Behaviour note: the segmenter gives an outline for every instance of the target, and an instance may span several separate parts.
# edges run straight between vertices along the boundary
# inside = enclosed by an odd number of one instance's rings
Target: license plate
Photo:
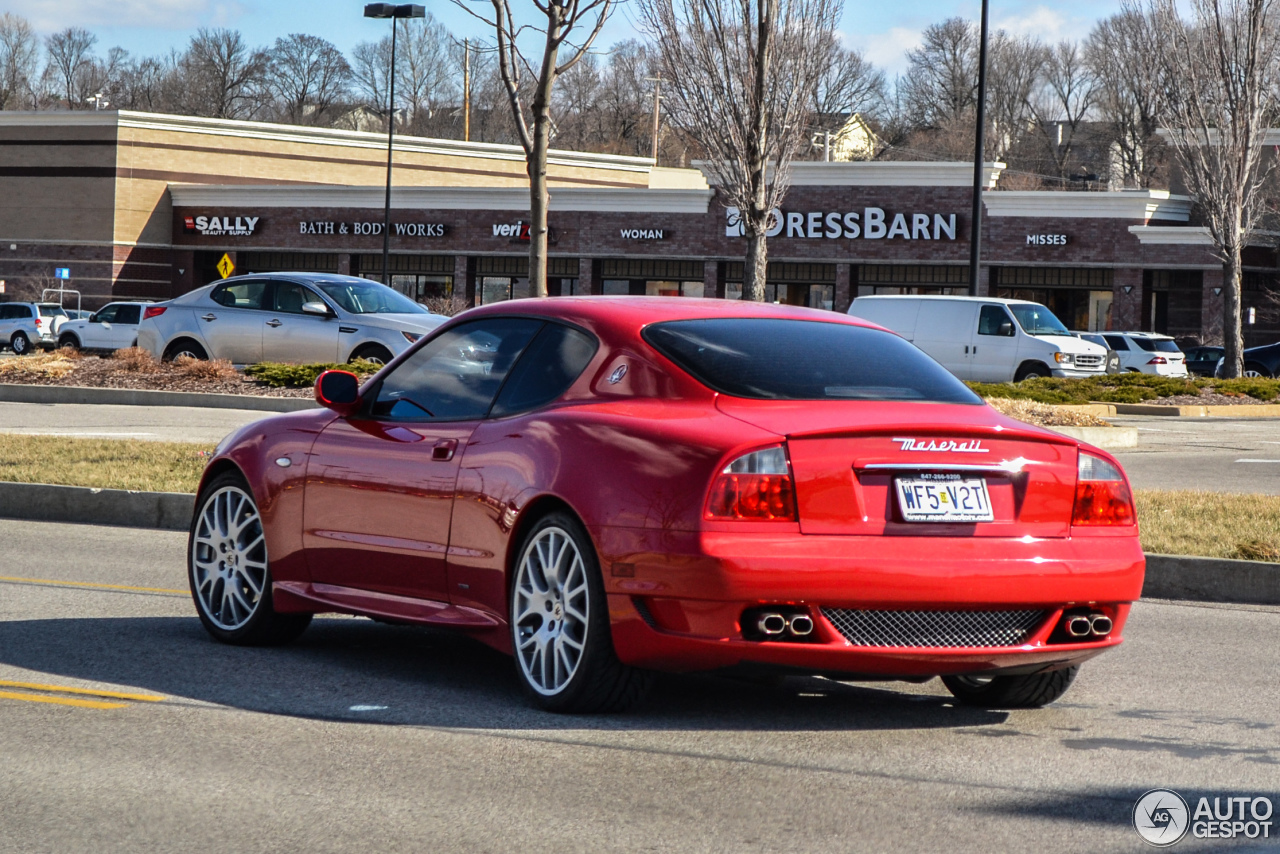
[[[900,511],[906,522],[971,522],[990,521],[994,519],[985,479],[978,477],[966,477],[956,474],[923,474],[916,477],[899,478],[895,481]]]

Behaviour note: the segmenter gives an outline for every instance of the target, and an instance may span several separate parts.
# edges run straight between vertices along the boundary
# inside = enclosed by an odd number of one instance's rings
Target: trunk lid
[[[1005,417],[986,406],[945,404],[836,401],[758,401],[719,396],[717,405],[725,414],[786,437],[793,471],[801,531],[806,534],[849,535],[1014,537],[1061,538],[1069,535],[1075,494],[1078,446],[1073,439]],[[986,485],[993,520],[973,522],[907,522],[895,484],[897,478],[980,478]]]

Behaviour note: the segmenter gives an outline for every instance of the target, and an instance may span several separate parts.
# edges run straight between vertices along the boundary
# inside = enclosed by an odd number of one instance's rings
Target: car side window
[[[370,410],[371,417],[389,420],[433,421],[473,420],[485,417],[513,365],[543,325],[542,321],[519,318],[490,318],[466,323],[438,335],[396,367],[382,382]]]
[[[7,305],[0,305],[0,320],[8,320],[16,318],[14,311],[16,307]]]
[[[93,317],[94,322],[102,323],[105,322],[116,322],[117,316],[120,306],[116,305],[108,305],[95,314]]]
[[[303,285],[291,282],[276,282],[273,288],[272,311],[301,314],[303,304],[310,302],[324,302],[314,291]]]
[[[1015,333],[1013,320],[1002,307],[994,305],[986,305],[981,308],[979,323],[978,334],[983,335],[1007,337],[1013,337]]]
[[[1118,351],[1126,351],[1130,349],[1127,342],[1122,336],[1116,335],[1105,335],[1104,337],[1112,349]]]
[[[141,315],[141,307],[137,305],[120,305],[116,314],[116,322],[120,324],[135,325],[140,323]]]
[[[587,333],[556,323],[548,323],[527,348],[505,382],[492,410],[492,417],[501,417],[531,410],[551,402],[564,393],[583,371],[597,350],[597,342]]]
[[[248,280],[222,285],[214,289],[210,295],[211,299],[219,304],[229,308],[262,309],[264,296],[266,291],[268,282],[260,280]]]

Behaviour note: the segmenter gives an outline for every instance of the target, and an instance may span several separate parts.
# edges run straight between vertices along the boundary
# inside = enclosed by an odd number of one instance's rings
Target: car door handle
[[[204,314],[201,319],[205,321],[212,321],[216,319],[216,315],[212,313]]]
[[[278,319],[273,319],[266,322],[266,325],[272,327],[278,327],[282,325],[282,321]]]
[[[457,446],[457,440],[451,439],[438,441],[433,447],[432,456],[432,461],[448,461],[452,459]]]

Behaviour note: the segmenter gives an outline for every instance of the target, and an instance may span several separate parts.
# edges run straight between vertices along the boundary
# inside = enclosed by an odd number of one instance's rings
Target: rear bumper
[[[1076,664],[1120,643],[1130,604],[1140,596],[1145,562],[1135,537],[1087,537],[1033,541],[987,538],[865,537],[707,534],[603,528],[592,531],[600,548],[615,645],[620,659],[632,665],[672,671],[711,670],[750,663],[822,673],[899,678],[1009,670],[1047,670]],[[1038,610],[1045,616],[1017,646],[981,647],[854,646],[823,614],[822,608],[941,611]],[[749,640],[740,624],[743,611],[763,604],[803,608],[816,622],[813,634],[802,642]],[[1066,608],[1094,606],[1111,615],[1115,626],[1107,637],[1083,643],[1050,642]]]

